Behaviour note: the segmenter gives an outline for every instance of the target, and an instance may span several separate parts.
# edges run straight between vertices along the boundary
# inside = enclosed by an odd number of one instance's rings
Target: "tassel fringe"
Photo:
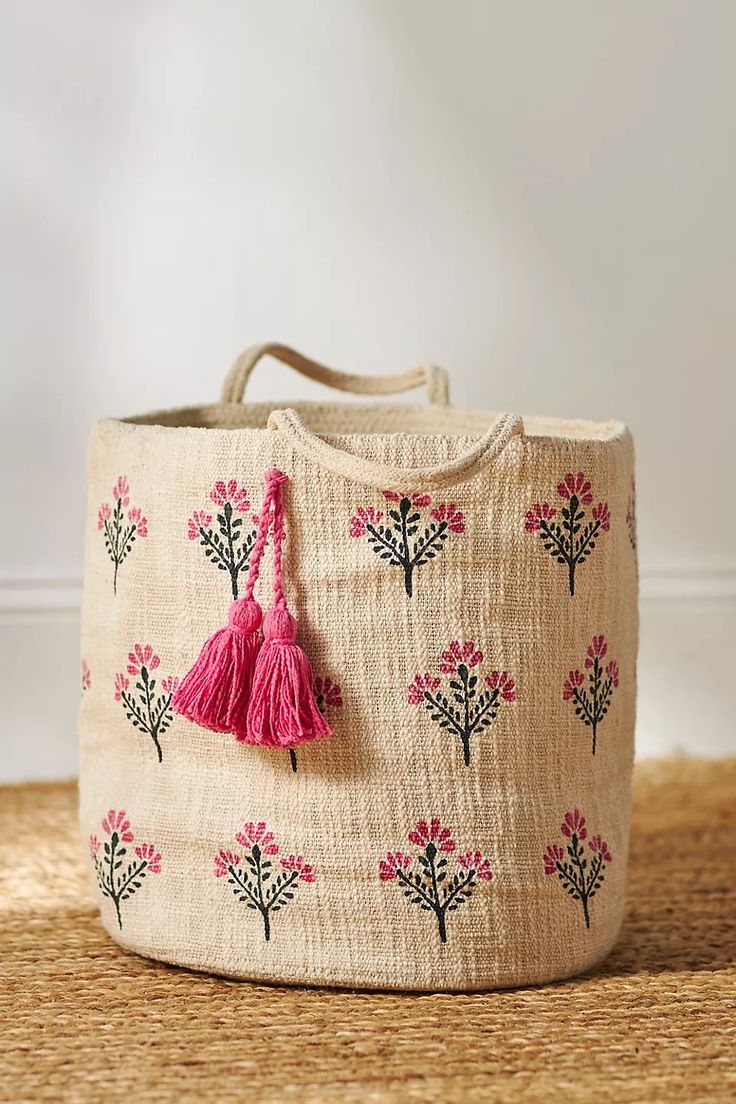
[[[205,643],[198,657],[176,691],[172,703],[174,711],[205,728],[235,735],[240,742],[270,747],[293,748],[302,743],[330,734],[330,728],[318,708],[314,691],[312,668],[306,655],[296,642],[297,623],[287,609],[282,580],[282,556],[284,537],[284,509],[280,488],[288,476],[274,468],[265,474],[266,487],[257,536],[251,555],[245,596],[232,603],[227,627],[219,630]],[[260,633],[263,612],[253,596],[268,535],[273,530],[274,575],[274,606],[263,622],[263,643]]]

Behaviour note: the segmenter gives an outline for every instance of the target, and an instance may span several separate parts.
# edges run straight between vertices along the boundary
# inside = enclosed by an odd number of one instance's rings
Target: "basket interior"
[[[296,411],[306,427],[318,436],[363,437],[400,433],[415,436],[457,437],[466,440],[483,435],[499,415],[493,413],[459,408],[402,404],[339,402],[328,403],[308,402],[288,403],[288,408]],[[271,412],[285,407],[285,403],[261,402],[242,404],[215,404],[167,410],[121,419],[129,424],[233,430],[244,429],[265,429]],[[619,437],[626,430],[621,422],[613,420],[602,422],[523,415],[525,436],[564,439],[605,441]]]

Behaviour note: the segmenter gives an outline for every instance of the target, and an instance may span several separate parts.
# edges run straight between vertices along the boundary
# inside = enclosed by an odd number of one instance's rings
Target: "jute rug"
[[[189,1101],[412,1102],[516,1101],[719,1102],[736,1098],[736,759],[717,763],[681,760],[640,766],[637,773],[627,922],[618,948],[604,965],[584,978],[542,988],[469,995],[411,995],[275,988],[221,980],[150,962],[117,949],[99,925],[80,857],[73,785],[37,785],[0,789],[0,944],[3,978],[0,994],[0,1100],[35,1101]]]

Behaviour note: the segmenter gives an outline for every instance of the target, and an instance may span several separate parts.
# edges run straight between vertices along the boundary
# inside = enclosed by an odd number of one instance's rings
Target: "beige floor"
[[[152,963],[121,951],[102,931],[85,878],[75,823],[75,792],[72,785],[34,785],[0,790],[0,1101],[148,1101],[381,1102],[519,1101],[524,1102],[718,1102],[736,1099],[736,761],[681,761],[640,766],[636,781],[628,914],[620,945],[604,966],[588,977],[542,988],[470,995],[400,995],[272,988],[222,980]]]

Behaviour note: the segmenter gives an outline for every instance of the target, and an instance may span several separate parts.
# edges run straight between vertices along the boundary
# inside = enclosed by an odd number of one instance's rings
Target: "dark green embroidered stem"
[[[280,900],[287,890],[298,881],[299,875],[299,871],[292,871],[284,881],[278,887],[274,889],[272,896],[266,901],[266,906],[270,909],[281,903]]]
[[[492,691],[488,701],[476,714],[473,718],[471,723],[472,727],[471,731],[475,730],[482,719],[487,713],[492,712],[492,719],[495,719],[498,703],[499,705],[499,690],[497,688]]]
[[[158,761],[162,763],[162,750],[158,738],[158,726],[154,721],[152,708],[151,687],[148,670],[145,666],[141,666],[141,677],[143,682],[148,720],[147,730],[153,742],[157,752]]]
[[[475,888],[475,880],[476,871],[472,867],[468,872],[464,880],[461,880],[454,889],[449,892],[445,898],[442,906],[445,911],[448,908],[456,897],[465,889],[471,889]]]
[[[412,566],[416,565],[421,558],[431,548],[434,543],[444,535],[447,529],[447,522],[443,521],[438,525],[436,529],[429,538],[424,545],[419,544],[411,561]]]
[[[591,864],[591,871],[586,886],[587,897],[589,898],[599,875],[603,864],[603,858],[601,854],[597,853]]]
[[[110,867],[109,878],[111,893],[111,897],[113,901],[120,931],[122,929],[122,920],[120,908],[120,897],[115,888],[114,870],[115,868],[115,853],[119,838],[117,832],[113,832],[111,839],[109,865]]]
[[[414,569],[434,557],[441,548],[449,532],[449,522],[430,521],[424,531],[424,538],[416,537],[421,518],[420,510],[414,507],[410,497],[404,496],[399,501],[398,508],[389,510],[387,527],[379,526],[377,522],[360,521],[373,546],[374,552],[392,565],[400,568],[403,573],[405,590],[408,597],[413,597],[413,585]],[[458,513],[455,518],[461,522],[463,517]]]
[[[471,731],[470,720],[470,704],[468,686],[468,680],[469,672],[467,666],[463,664],[457,669],[463,685],[464,708],[463,745],[463,751],[464,765],[467,767],[470,763],[470,735]]]
[[[444,706],[428,691],[424,691],[424,698],[432,707],[437,709],[446,718],[449,723],[455,730],[462,740],[464,739],[464,731],[462,727],[451,712]]]
[[[417,884],[410,879],[400,867],[396,867],[396,872],[399,882],[414,894],[422,898],[430,909],[434,910],[435,903],[426,892],[421,885]]]
[[[121,691],[121,699],[126,709],[135,716],[139,723],[141,728],[145,731],[146,722],[142,712],[129,694],[125,691]]]
[[[411,597],[413,592],[413,585],[412,580],[413,568],[410,558],[408,542],[407,523],[407,517],[411,504],[409,498],[402,498],[400,505],[401,529],[403,556],[405,589],[408,597]]]
[[[601,684],[601,669],[598,656],[595,656],[593,660],[592,693],[592,754],[595,755],[596,749],[597,725],[602,716],[600,710],[603,703],[599,701],[599,695]]]
[[[550,527],[548,522],[543,518],[539,520],[540,531],[542,536],[552,542],[556,547],[558,556],[562,558],[566,564],[570,562],[565,547],[560,538]]]
[[[296,773],[298,769],[298,762],[296,752],[293,748],[289,748],[289,755],[292,772]]]
[[[253,845],[251,853],[255,863],[258,906],[263,921],[265,941],[269,941],[271,932],[270,925],[269,907],[266,903],[263,887],[263,871],[261,863],[262,851],[257,843]]]
[[[126,891],[136,878],[144,874],[148,865],[147,860],[143,860],[138,867],[133,867],[126,876],[122,874],[120,883],[116,885],[115,871],[117,866],[121,866],[120,857],[126,853],[124,847],[117,853],[117,848],[120,841],[119,834],[115,830],[112,834],[109,849],[109,857],[108,861],[109,871],[108,882],[105,883],[104,877],[100,877],[100,871],[98,865],[98,880],[102,889],[107,892],[113,902],[119,927],[122,931],[122,918],[120,905]],[[116,865],[116,857],[119,861]]]
[[[238,569],[235,562],[232,527],[232,505],[228,501],[223,508],[223,513],[225,521],[225,534],[227,542],[229,567],[229,571],[231,583],[232,596],[234,600],[238,598]]]
[[[580,526],[576,524],[579,501],[577,497],[574,493],[569,500],[569,510],[563,511],[564,525],[568,532],[568,539],[566,553],[568,568],[569,589],[571,596],[574,595],[575,571],[577,561],[574,554],[575,535]],[[567,513],[567,518],[564,518],[564,513]]]
[[[576,565],[583,559],[589,546],[597,535],[601,526],[601,522],[596,519],[590,526],[584,534],[582,538],[579,546],[575,554],[575,559]]]
[[[202,543],[208,546],[212,550],[214,558],[221,564],[225,570],[230,571],[230,565],[224,555],[222,550],[217,544],[214,539],[211,531],[207,530],[200,526],[198,530],[202,538]]]
[[[458,703],[462,711],[459,718],[454,709],[427,690],[423,691],[423,696],[428,708],[437,711],[446,721],[448,726],[452,728],[460,738],[463,754],[463,762],[466,767],[470,765],[471,757],[471,738],[482,726],[483,719],[490,714],[491,720],[495,719],[498,710],[499,692],[497,688],[492,690],[487,701],[483,701],[485,694],[481,695],[480,704],[473,715],[471,705],[476,696],[476,678],[471,679],[469,670],[466,664],[460,664],[456,670],[461,684],[450,684],[461,699]]]
[[[440,904],[439,893],[435,863],[437,853],[437,849],[434,843],[431,842],[427,844],[425,851],[429,864],[432,887],[432,894],[434,901],[434,910],[437,917],[440,940],[443,944],[447,942],[447,938],[445,914],[445,908]]]
[[[579,881],[569,874],[568,877],[578,894],[581,902],[586,928],[590,928],[590,918],[588,905],[589,893],[585,871],[586,861],[583,857],[583,849],[576,833],[572,833],[571,842],[568,852],[579,873]]]

